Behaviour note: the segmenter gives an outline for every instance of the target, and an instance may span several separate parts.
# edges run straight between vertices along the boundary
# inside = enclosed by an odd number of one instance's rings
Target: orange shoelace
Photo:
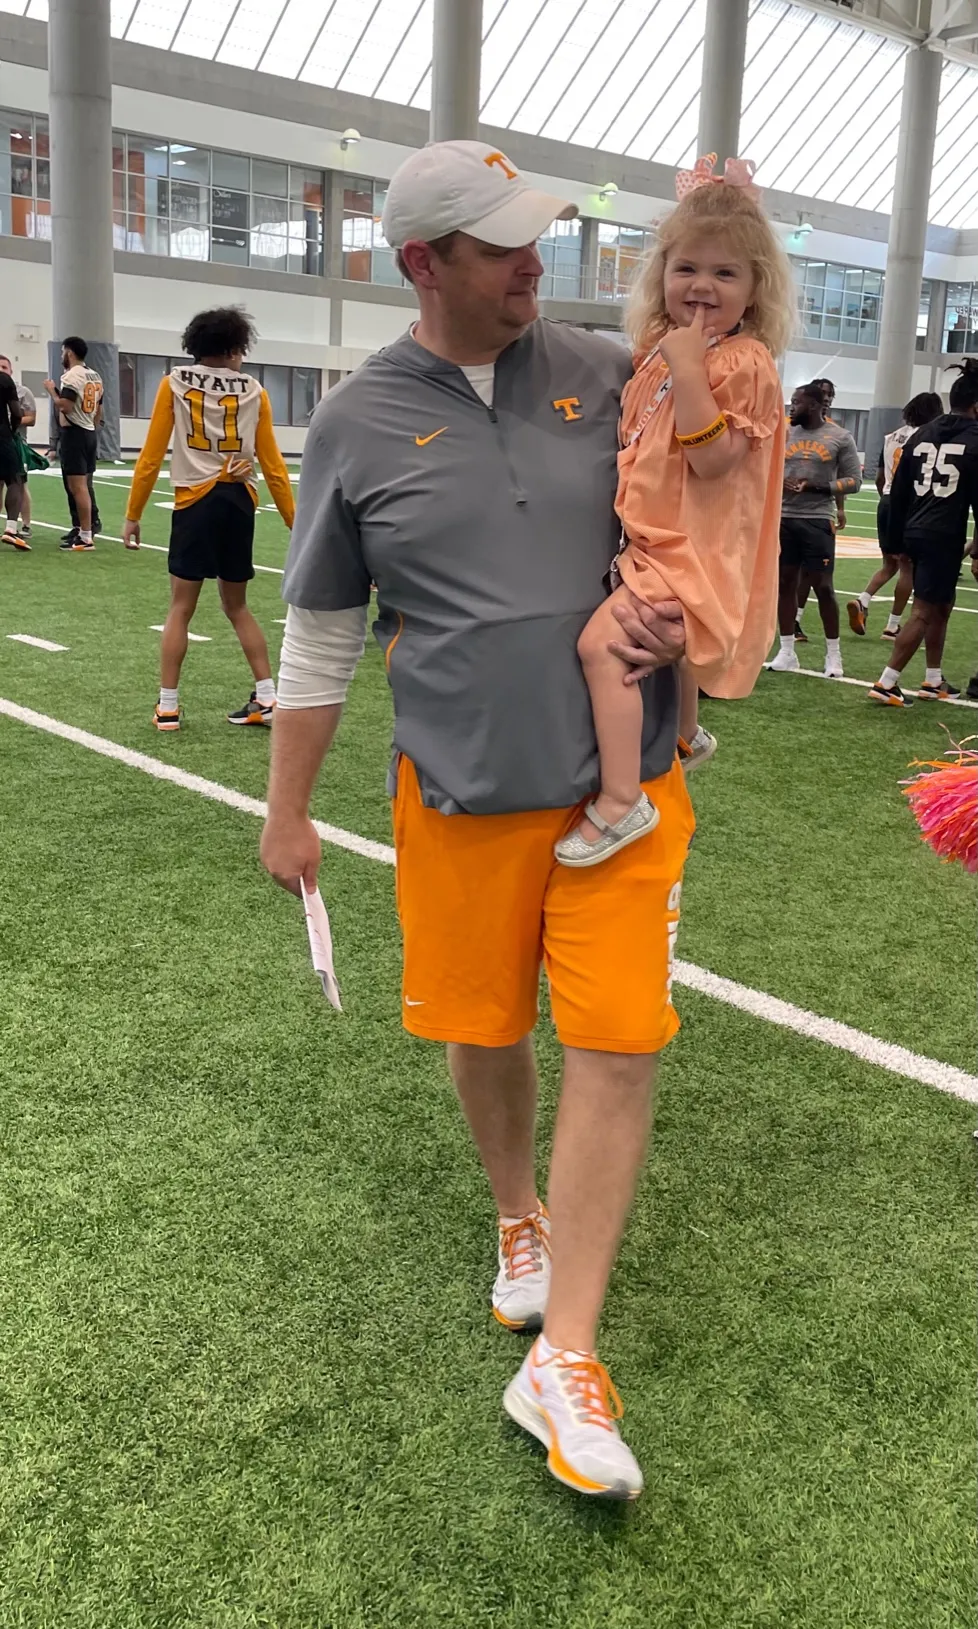
[[[507,1277],[514,1280],[538,1270],[544,1257],[550,1255],[550,1240],[541,1223],[546,1217],[546,1210],[525,1217],[507,1226],[501,1226],[499,1232],[500,1248],[506,1267]]]
[[[554,1363],[566,1378],[565,1384],[580,1423],[597,1426],[609,1431],[613,1430],[613,1422],[621,1419],[623,1415],[622,1401],[605,1366],[595,1357],[572,1351],[556,1351],[553,1356],[540,1361],[539,1368]]]

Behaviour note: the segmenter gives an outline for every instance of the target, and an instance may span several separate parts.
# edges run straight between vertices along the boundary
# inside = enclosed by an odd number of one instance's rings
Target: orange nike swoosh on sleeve
[[[416,435],[415,440],[418,447],[424,446],[442,434],[447,430],[448,426],[444,426],[427,436],[423,437]]]

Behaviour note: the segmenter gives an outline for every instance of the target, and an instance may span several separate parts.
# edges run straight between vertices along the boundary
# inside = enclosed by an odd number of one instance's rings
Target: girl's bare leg
[[[594,800],[599,814],[612,825],[616,823],[637,803],[641,790],[641,750],[643,703],[639,685],[627,686],[622,682],[628,667],[607,648],[620,634],[620,627],[610,611],[616,596],[612,595],[595,612],[579,638],[578,649],[590,695],[600,758],[601,790]],[[595,841],[600,834],[586,817],[579,828],[587,841]],[[625,591],[620,589],[615,594],[625,598]]]

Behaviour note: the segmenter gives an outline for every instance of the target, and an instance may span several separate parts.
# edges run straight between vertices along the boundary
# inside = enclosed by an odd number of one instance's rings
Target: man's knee
[[[613,1083],[623,1088],[646,1089],[654,1078],[659,1056],[658,1052],[629,1053],[611,1052],[565,1045],[564,1050],[566,1064],[578,1072],[593,1076],[596,1082]]]

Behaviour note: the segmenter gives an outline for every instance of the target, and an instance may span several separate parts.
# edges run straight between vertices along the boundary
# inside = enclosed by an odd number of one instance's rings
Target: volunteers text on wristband
[[[705,428],[691,434],[683,435],[677,432],[676,439],[683,447],[700,447],[710,443],[724,434],[728,428],[726,417],[721,412],[712,423]]]

